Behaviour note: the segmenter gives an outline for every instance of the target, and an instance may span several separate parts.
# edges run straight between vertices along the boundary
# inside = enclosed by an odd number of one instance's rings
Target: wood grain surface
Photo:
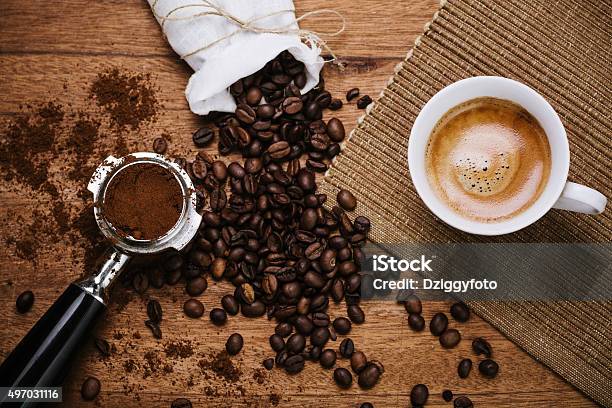
[[[105,338],[116,348],[109,358],[102,359],[90,340],[79,355],[74,355],[75,365],[64,388],[65,406],[142,407],[168,407],[176,397],[187,397],[197,406],[355,407],[368,400],[377,407],[409,406],[409,391],[414,384],[427,383],[431,395],[427,406],[448,407],[439,394],[445,389],[470,396],[477,407],[588,407],[594,404],[544,366],[534,360],[478,317],[458,326],[464,339],[456,349],[444,350],[428,332],[415,333],[408,329],[404,308],[388,302],[371,302],[364,304],[367,322],[354,328],[350,336],[369,358],[381,360],[387,369],[378,386],[366,392],[355,385],[342,391],[333,384],[332,372],[310,362],[299,375],[289,376],[277,368],[258,377],[263,359],[273,355],[267,342],[274,325],[266,319],[231,318],[224,328],[213,327],[207,316],[193,321],[182,314],[185,287],[181,284],[129,297],[126,291],[114,294],[124,301],[112,307],[93,335]],[[69,109],[100,116],[104,114],[88,97],[89,87],[99,72],[110,67],[152,74],[158,100],[163,104],[156,121],[135,132],[121,132],[133,150],[149,150],[153,139],[164,133],[171,137],[169,155],[191,157],[197,152],[189,136],[203,121],[189,111],[183,92],[191,71],[168,47],[145,1],[132,0],[84,1],[1,0],[0,4],[0,120],[4,126],[23,112],[22,104],[54,101]],[[328,43],[348,65],[344,73],[329,64],[324,71],[327,88],[338,97],[351,87],[357,86],[375,98],[437,8],[436,0],[393,1],[389,0],[295,0],[299,14],[319,8],[335,8],[347,18],[347,30]],[[62,290],[82,273],[82,252],[64,240],[44,241],[36,263],[18,258],[10,241],[46,202],[27,188],[0,182],[0,228],[3,238],[0,254],[0,358],[4,358]],[[475,371],[468,379],[460,380],[455,369],[460,358],[471,357],[470,340],[481,335],[491,341],[502,370],[496,380],[485,380]],[[245,348],[233,361],[242,373],[238,382],[230,383],[200,370],[197,363],[222,349],[228,335],[238,330],[245,338]],[[146,299],[157,298],[164,308],[163,340],[155,340],[144,324]],[[79,391],[83,379],[90,374],[102,381],[102,390],[95,403],[82,402]],[[222,295],[231,292],[230,284],[209,282],[209,288],[200,298],[208,310],[217,306]],[[32,289],[37,299],[32,310],[24,315],[15,313],[15,297],[25,289]],[[166,357],[165,347],[176,341],[190,341],[195,354],[185,358]],[[79,187],[67,183],[61,193],[66,204],[77,210],[84,204],[75,194]],[[336,113],[350,129],[362,113],[351,103]],[[303,27],[332,32],[338,24],[332,19],[304,21]],[[423,306],[426,321],[438,311],[448,311],[450,302],[429,302]],[[103,127],[101,146],[110,146],[117,133]],[[147,353],[173,368],[171,372],[146,362]],[[61,163],[48,163],[55,177],[62,181]],[[332,306],[331,315],[342,315],[345,308]],[[348,367],[347,360],[339,360],[338,365]],[[93,164],[103,156],[91,158]]]

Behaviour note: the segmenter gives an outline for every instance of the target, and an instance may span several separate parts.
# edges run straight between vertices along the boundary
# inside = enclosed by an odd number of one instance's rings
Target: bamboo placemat
[[[357,212],[369,216],[373,223],[372,240],[385,244],[415,242],[612,242],[612,212],[609,205],[605,213],[596,217],[554,210],[530,227],[511,235],[485,239],[462,233],[435,219],[418,197],[411,182],[406,162],[408,137],[413,122],[423,105],[444,86],[467,77],[482,75],[496,75],[516,79],[536,89],[550,102],[560,115],[568,133],[572,157],[569,179],[595,188],[612,199],[612,135],[612,91],[612,3],[607,0],[572,1],[568,0],[453,0],[443,3],[403,63],[399,65],[377,102],[369,107],[327,175],[322,191],[334,196],[339,187],[346,187],[355,192],[359,200]],[[612,406],[612,305],[590,302],[505,302],[471,303],[475,311],[520,346],[598,402],[607,406]]]

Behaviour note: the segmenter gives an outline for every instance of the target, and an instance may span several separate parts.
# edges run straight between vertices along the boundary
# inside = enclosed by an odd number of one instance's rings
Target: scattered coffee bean
[[[81,387],[81,395],[83,400],[90,401],[94,400],[100,392],[101,386],[100,381],[96,378],[91,376],[86,378]]]
[[[330,368],[334,366],[337,358],[336,352],[332,349],[325,349],[321,354],[319,360],[320,363],[322,367],[326,368]]]
[[[373,102],[371,97],[368,95],[363,95],[357,102],[357,107],[360,109],[364,109]]]
[[[459,377],[463,379],[468,377],[472,367],[472,362],[470,358],[461,360],[458,366],[458,373]]]
[[[209,314],[211,322],[216,326],[220,326],[224,325],[227,321],[227,314],[225,310],[220,308],[213,308],[210,312]]]
[[[193,279],[189,280],[186,286],[186,292],[191,296],[198,296],[202,294],[207,288],[207,282],[206,278],[200,276]]]
[[[403,302],[405,310],[409,313],[420,314],[422,313],[422,305],[421,301],[419,297],[415,295],[411,295],[406,298],[407,299]]]
[[[148,288],[149,287],[149,283],[147,275],[141,272],[138,272],[134,277],[132,281],[132,285],[135,291],[140,294],[144,294]]]
[[[191,401],[185,398],[176,398],[171,404],[171,408],[192,408],[192,404]]]
[[[345,129],[343,124],[338,118],[333,118],[328,121],[327,126],[327,133],[330,139],[335,142],[342,142],[345,137]]]
[[[291,353],[296,353],[294,354],[300,353],[304,350],[306,343],[305,337],[298,333],[296,333],[291,335],[288,339],[286,343],[286,349]]]
[[[351,358],[351,357],[354,352],[354,343],[352,339],[348,338],[343,340],[342,339],[341,345],[340,343],[339,349],[341,356],[345,358]]]
[[[459,322],[463,323],[464,322],[468,321],[470,316],[470,313],[469,309],[466,304],[462,302],[458,302],[453,304],[450,309],[450,313],[453,318]]]
[[[341,335],[345,335],[349,333],[351,329],[351,321],[348,319],[344,317],[339,317],[334,320],[333,325],[334,329],[337,333]]]
[[[357,204],[357,201],[354,195],[347,190],[343,189],[338,192],[337,197],[337,201],[340,206],[347,211],[351,211],[355,209]]]
[[[352,322],[356,324],[360,324],[364,323],[365,319],[365,315],[362,309],[357,305],[352,305],[347,307],[347,314],[349,318]]]
[[[221,300],[221,304],[223,308],[228,314],[233,316],[238,314],[239,310],[239,303],[233,295],[229,294],[228,295],[224,295]]]
[[[460,333],[455,329],[447,329],[440,335],[439,340],[440,344],[445,348],[452,348],[456,346],[460,342],[461,338]]]
[[[147,314],[151,322],[158,324],[161,322],[162,318],[163,315],[162,310],[160,303],[156,300],[154,299],[150,299],[147,303]]]
[[[184,304],[183,309],[185,314],[189,317],[194,318],[198,318],[202,316],[204,312],[204,306],[199,300],[195,299],[188,299]]]
[[[367,363],[367,359],[364,353],[360,351],[355,351],[352,355],[350,359],[351,365],[352,370],[357,374],[359,374],[365,367]]]
[[[162,155],[166,153],[168,145],[166,139],[162,137],[157,137],[153,142],[153,151],[158,154]]]
[[[443,313],[436,313],[433,317],[430,323],[430,329],[431,333],[435,336],[440,336],[447,328],[448,324],[448,320],[447,316]]]
[[[285,360],[283,365],[287,373],[291,374],[295,374],[300,372],[303,370],[305,363],[304,357],[300,353],[289,357]]]
[[[449,402],[452,401],[453,397],[453,395],[452,391],[447,389],[442,392],[442,397],[445,402]]]
[[[352,384],[352,375],[349,370],[339,367],[334,370],[334,379],[337,385],[342,388],[349,388]]]
[[[478,367],[481,374],[486,377],[491,379],[496,377],[499,370],[499,365],[494,361],[490,359],[485,359],[480,362]]]
[[[274,364],[274,358],[268,358],[263,361],[263,365],[267,370],[271,370],[273,368]]]
[[[31,308],[34,302],[34,295],[32,291],[28,290],[23,292],[17,297],[16,302],[16,308],[19,313],[24,313],[28,312]]]
[[[427,386],[423,384],[416,384],[412,389],[410,395],[410,399],[413,406],[423,406],[426,402],[429,396],[429,392]]]
[[[382,373],[381,367],[376,364],[372,363],[367,363],[365,367],[360,371],[358,379],[358,383],[360,387],[367,389],[372,388],[378,381]]]
[[[360,91],[359,88],[353,88],[348,91],[347,90],[346,98],[349,102],[358,96],[359,96]]]
[[[477,338],[473,340],[472,344],[472,348],[475,354],[478,355],[484,354],[486,358],[490,358],[492,355],[492,348],[491,346],[485,339],[481,338]]]
[[[473,404],[471,400],[468,397],[464,396],[460,396],[455,399],[453,404],[454,408],[473,408]]]
[[[415,330],[416,331],[420,331],[424,330],[425,326],[425,320],[420,314],[412,313],[408,316],[408,323],[411,329]]]
[[[274,351],[279,352],[285,348],[285,342],[282,336],[278,334],[274,333],[276,334],[271,335],[269,339],[269,342],[271,347]]]
[[[106,340],[99,338],[94,338],[94,343],[96,347],[102,356],[106,357],[110,356],[111,352],[111,348],[109,344]]]
[[[225,345],[227,353],[230,355],[234,355],[238,354],[241,350],[243,346],[243,337],[238,333],[232,333],[234,334],[230,335]]]
[[[193,133],[192,140],[196,146],[202,148],[208,146],[212,141],[214,137],[214,132],[212,128],[204,127],[197,130]]]
[[[329,106],[329,109],[334,111],[342,108],[343,104],[342,100],[338,99],[332,99],[332,100]]]

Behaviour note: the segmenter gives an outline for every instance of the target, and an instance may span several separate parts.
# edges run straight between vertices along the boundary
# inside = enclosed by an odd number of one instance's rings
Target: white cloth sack
[[[298,60],[304,63],[308,81],[302,91],[307,92],[318,83],[323,60],[320,56],[320,48],[313,44],[309,46],[303,43],[296,32],[299,28],[293,11],[259,19],[252,23],[255,27],[273,30],[282,29],[292,30],[290,34],[257,33],[243,29],[235,23],[222,16],[208,15],[189,18],[197,13],[216,11],[207,6],[201,7],[183,8],[171,14],[164,24],[163,28],[168,41],[177,54],[184,56],[238,30],[240,32],[201,51],[184,58],[195,72],[189,80],[185,93],[191,110],[196,114],[205,115],[212,111],[234,112],[236,107],[233,97],[229,94],[229,86],[238,80],[258,71],[281,52],[287,50]],[[284,10],[294,10],[293,0],[209,0],[229,14],[244,22],[276,12]],[[163,17],[178,7],[198,3],[197,0],[148,0],[156,15],[158,22],[162,24]]]

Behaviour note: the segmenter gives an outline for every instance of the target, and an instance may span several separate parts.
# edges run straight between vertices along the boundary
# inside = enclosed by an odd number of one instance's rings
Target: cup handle
[[[553,208],[588,214],[599,214],[604,211],[607,203],[607,198],[598,191],[583,185],[571,182],[567,182],[558,200],[553,206]]]

